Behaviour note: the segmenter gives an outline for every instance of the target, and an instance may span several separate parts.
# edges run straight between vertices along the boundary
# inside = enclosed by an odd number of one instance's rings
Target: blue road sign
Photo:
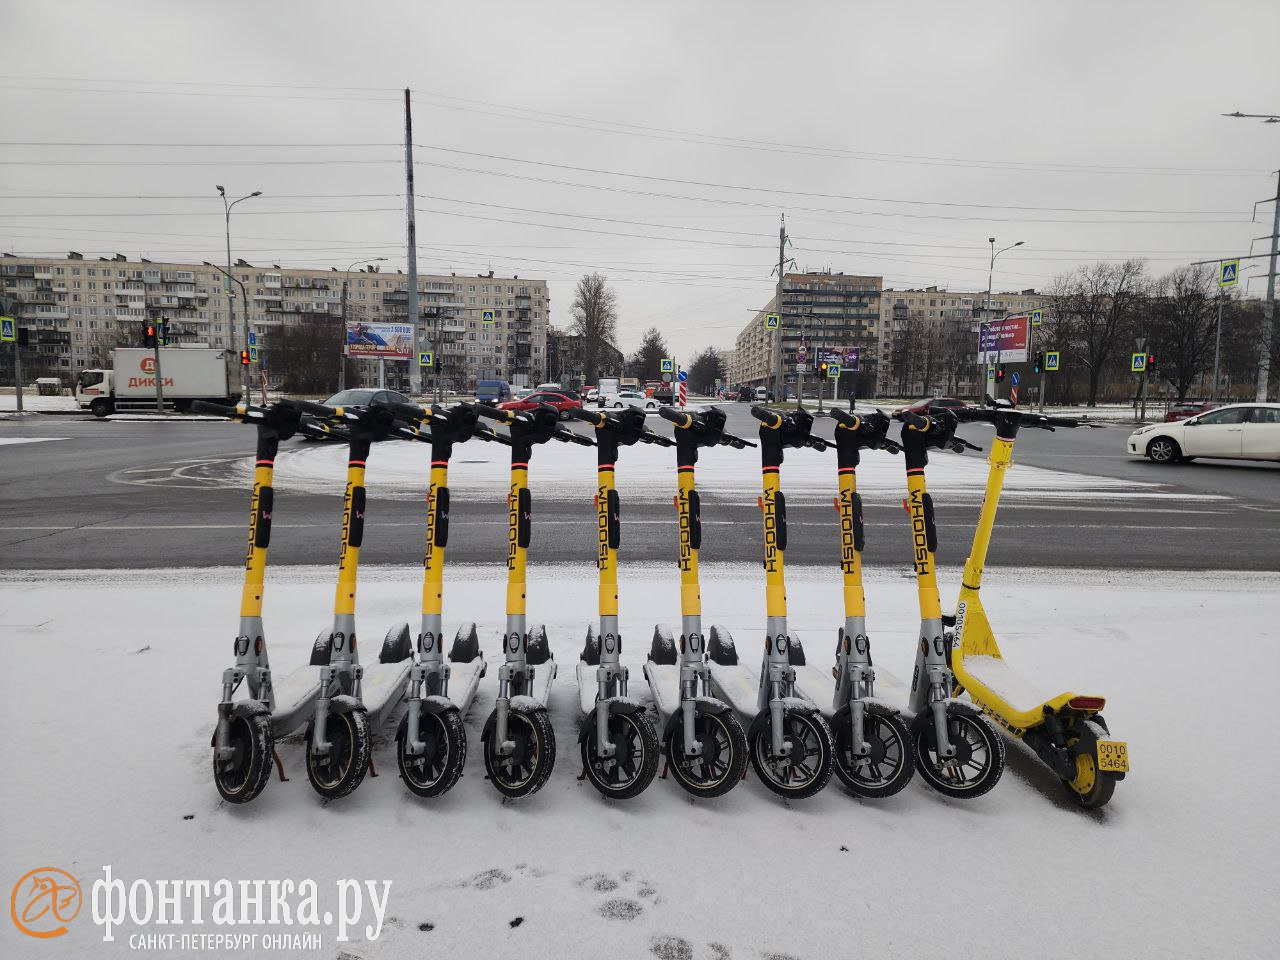
[[[0,319],[0,342],[13,342],[16,338],[16,322],[14,318],[10,317],[4,317]]]
[[[424,367],[429,367],[433,365],[433,354],[429,350],[424,352],[419,352],[418,357],[419,366]]]
[[[684,370],[680,370],[677,375],[679,381],[683,382],[687,381],[688,377],[688,373]]]
[[[1238,284],[1239,260],[1221,261],[1219,284],[1220,287],[1232,286]]]
[[[495,311],[490,309],[491,310],[483,310],[481,316],[482,322],[489,323],[495,322]]]
[[[667,373],[673,373],[675,370],[675,361],[671,358],[660,358],[660,372]]]
[[[1016,387],[1020,381],[1020,374],[1015,371],[1012,375],[1012,385]]]
[[[248,342],[250,346],[256,346],[258,343],[258,339],[257,335],[255,331],[250,330],[248,337]]]
[[[1045,354],[1045,370],[1048,372],[1054,372],[1059,370],[1060,364],[1060,353],[1057,351],[1047,351]]]

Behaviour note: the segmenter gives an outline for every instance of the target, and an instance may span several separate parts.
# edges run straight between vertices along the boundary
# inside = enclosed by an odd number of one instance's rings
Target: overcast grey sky
[[[555,324],[567,323],[573,279],[591,268],[606,273],[621,294],[621,347],[630,352],[650,323],[659,326],[682,357],[707,344],[730,347],[738,330],[771,294],[779,214],[785,211],[797,266],[883,275],[888,285],[984,289],[988,236],[1027,244],[1000,259],[996,288],[1038,287],[1082,261],[1142,256],[1156,273],[1193,260],[1247,252],[1251,238],[1269,233],[1269,205],[1250,223],[1252,204],[1275,193],[1280,124],[1222,118],[1224,112],[1280,113],[1280,2],[1125,2],[729,2],[349,3],[0,0],[0,250],[24,253],[121,253],[158,259],[222,259],[223,220],[215,182],[238,195],[263,190],[233,214],[233,252],[255,264],[346,265],[359,257],[388,256],[390,269],[404,264],[402,87],[413,89],[421,271],[495,272],[550,279]]]

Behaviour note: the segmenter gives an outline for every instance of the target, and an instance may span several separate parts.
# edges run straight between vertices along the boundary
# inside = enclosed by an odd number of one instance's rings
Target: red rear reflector
[[[838,497],[833,497],[833,506],[838,512],[840,508]]]
[[[758,497],[757,500],[757,504],[760,509],[763,509],[763,502],[762,497]]]
[[[904,511],[909,513],[910,509],[908,505],[908,499],[903,497],[902,504]]]
[[[1105,707],[1105,698],[1088,696],[1076,696],[1069,700],[1067,706],[1076,710],[1099,711]]]

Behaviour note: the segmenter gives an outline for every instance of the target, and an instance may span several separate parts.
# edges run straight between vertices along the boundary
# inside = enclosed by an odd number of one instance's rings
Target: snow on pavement
[[[10,445],[45,442],[67,440],[70,438],[60,437],[0,437],[0,445]]]
[[[549,786],[529,801],[503,804],[484,778],[478,731],[493,702],[504,584],[502,568],[452,566],[446,572],[446,629],[474,616],[491,666],[467,721],[471,752],[465,777],[444,799],[417,801],[400,784],[388,743],[375,754],[379,773],[346,800],[322,805],[307,783],[298,743],[281,746],[290,782],[274,781],[246,808],[221,804],[211,781],[209,743],[221,672],[230,662],[239,589],[238,569],[0,574],[0,615],[8,680],[0,708],[10,769],[0,781],[5,878],[45,864],[67,869],[85,883],[85,908],[67,936],[39,944],[39,957],[130,955],[128,920],[110,945],[90,923],[89,884],[110,863],[114,876],[131,879],[313,878],[326,888],[342,877],[392,880],[387,923],[378,942],[337,944],[331,927],[312,957],[652,958],[1009,957],[1261,957],[1273,951],[1280,854],[1273,813],[1280,775],[1259,737],[1280,659],[1280,577],[1272,575],[1038,571],[990,573],[983,595],[1007,658],[1037,686],[1106,694],[1111,731],[1129,742],[1132,771],[1107,809],[1091,814],[1070,808],[1049,772],[1015,744],[1003,781],[980,801],[948,801],[917,782],[886,802],[858,802],[833,783],[818,798],[786,806],[751,776],[719,802],[693,802],[671,781],[657,781],[637,800],[610,805],[577,779],[575,661],[596,602],[593,571],[535,563],[529,591],[532,619],[545,618],[561,670],[550,701],[560,756]],[[303,663],[332,606],[332,571],[293,566],[268,572],[266,623],[274,667],[281,674]],[[622,623],[634,696],[649,701],[640,670],[655,619],[678,623],[678,588],[671,568],[623,566]],[[866,589],[877,665],[908,677],[918,616],[911,578],[873,570]],[[704,566],[703,599],[708,622],[725,622],[749,658],[760,641],[764,612],[758,565]],[[789,575],[790,618],[814,663],[830,659],[841,609],[835,572],[804,567]],[[416,618],[420,570],[403,567],[362,570],[360,614],[367,657],[392,621]],[[36,955],[31,943],[4,923],[0,956]],[[149,932],[226,932],[265,928],[187,926]],[[943,570],[944,592],[954,597],[959,571]]]

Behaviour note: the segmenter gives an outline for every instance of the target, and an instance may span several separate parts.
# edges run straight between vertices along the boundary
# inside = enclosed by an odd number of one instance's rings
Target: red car
[[[1176,403],[1170,406],[1164,418],[1165,422],[1177,422],[1222,406],[1224,403],[1214,401],[1200,402],[1190,402]]]
[[[550,391],[539,391],[520,399],[509,400],[498,405],[500,409],[521,411],[532,409],[543,403],[549,404],[557,409],[562,420],[566,418],[566,411],[570,409],[581,409],[583,405],[581,399]]]
[[[966,408],[969,404],[959,399],[947,397],[933,397],[923,399],[896,409],[894,413],[908,412],[920,415],[927,415],[931,410],[940,409],[955,409]]]

